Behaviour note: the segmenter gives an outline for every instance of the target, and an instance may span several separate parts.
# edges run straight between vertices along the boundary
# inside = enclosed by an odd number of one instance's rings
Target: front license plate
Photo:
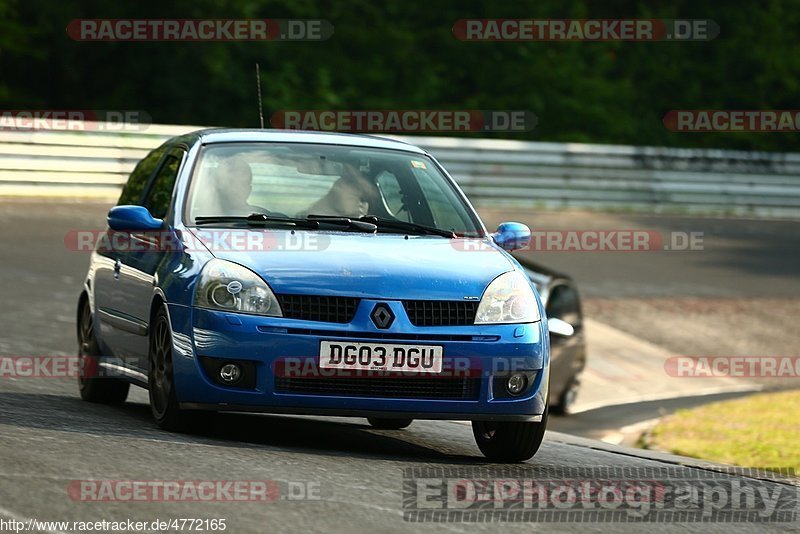
[[[357,343],[322,341],[320,349],[320,368],[337,369],[396,371],[430,373],[438,373],[442,372],[443,346]]]

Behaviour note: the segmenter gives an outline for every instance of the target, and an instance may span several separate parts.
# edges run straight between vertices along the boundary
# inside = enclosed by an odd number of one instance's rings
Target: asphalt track
[[[528,522],[512,525],[455,522],[414,523],[404,520],[404,513],[412,509],[407,498],[409,480],[404,480],[404,468],[487,468],[473,441],[469,426],[455,422],[416,422],[405,431],[380,431],[369,428],[363,420],[256,416],[229,414],[209,416],[200,432],[176,435],[158,430],[151,422],[143,390],[134,389],[129,402],[119,408],[93,405],[80,401],[73,379],[4,379],[0,380],[0,520],[32,518],[55,521],[144,520],[190,518],[226,518],[229,532],[299,532],[496,531],[500,528],[558,531],[673,531],[706,532],[799,531],[797,487],[774,481],[758,481],[739,475],[724,476],[723,483],[762,484],[767,491],[783,495],[794,522],[732,523],[714,519],[676,523],[663,518],[645,524],[630,522],[580,522],[580,516],[556,522]],[[4,203],[0,205],[0,253],[5,305],[0,312],[0,355],[66,355],[74,352],[74,309],[88,257],[65,249],[62,238],[67,230],[98,228],[106,206]],[[77,500],[68,491],[78,480],[275,481],[279,489],[274,502],[99,502]],[[525,465],[546,478],[567,469],[627,468],[634,469],[673,467],[680,476],[700,478],[710,470],[688,459],[617,447],[549,431],[539,454]],[[641,470],[616,474],[619,481],[647,479]],[[312,499],[291,499],[302,491],[314,495]],[[626,273],[616,273],[622,282]]]
[[[520,256],[570,274],[578,282],[583,297],[614,298],[800,298],[800,222],[789,220],[730,219],[713,217],[652,215],[626,213],[556,212],[538,212],[534,210],[488,210],[479,210],[486,225],[491,229],[504,220],[524,221],[534,232],[563,231],[644,231],[653,235],[652,243],[661,242],[661,247],[640,252],[612,250],[595,251],[553,250],[545,246],[540,250],[522,251]],[[681,247],[683,238],[691,234],[698,236],[695,249]]]

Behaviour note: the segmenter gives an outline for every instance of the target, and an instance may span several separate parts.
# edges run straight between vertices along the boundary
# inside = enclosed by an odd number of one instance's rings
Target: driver
[[[218,204],[224,215],[233,216],[245,216],[255,213],[269,213],[264,208],[249,204],[248,199],[252,192],[252,172],[249,164],[238,154],[222,161],[215,171],[215,184],[218,195]]]
[[[328,192],[306,210],[297,215],[303,217],[313,214],[358,218],[368,214],[371,205],[375,205],[378,195],[377,186],[350,164],[345,164],[341,178],[336,180]]]

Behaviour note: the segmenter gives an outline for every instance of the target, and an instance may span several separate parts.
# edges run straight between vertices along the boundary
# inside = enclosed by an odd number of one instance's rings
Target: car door
[[[126,252],[127,239],[108,239],[106,245],[98,248],[93,257],[94,275],[92,281],[92,289],[94,296],[96,321],[100,328],[100,336],[105,350],[117,359],[124,359],[129,348],[141,334],[143,325],[137,324],[135,320],[124,313],[126,295],[121,289],[122,264],[127,263]],[[158,148],[151,152],[137,164],[124,187],[117,205],[141,205],[145,190],[166,154],[166,148]]]
[[[162,262],[170,260],[176,252],[173,244],[178,241],[172,236],[166,236],[172,232],[170,212],[176,180],[186,152],[178,147],[167,151],[146,188],[141,203],[154,218],[166,220],[160,232],[152,233],[132,233],[130,237],[132,246],[120,261],[119,290],[123,300],[120,304],[120,311],[137,324],[136,335],[130,336],[124,359],[128,366],[144,371],[149,367],[148,352],[148,327],[150,320],[151,304],[156,283],[156,274]]]

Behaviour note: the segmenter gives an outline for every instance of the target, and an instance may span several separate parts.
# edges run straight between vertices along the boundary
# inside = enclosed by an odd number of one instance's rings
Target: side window
[[[156,167],[164,154],[165,148],[160,148],[153,151],[138,163],[129,178],[116,205],[138,205],[145,188]]]
[[[159,170],[145,199],[143,204],[155,218],[162,218],[166,215],[171,199],[181,160],[174,155],[170,154],[166,158],[162,166]]]
[[[397,177],[393,174],[387,171],[383,171],[377,176],[376,181],[385,210],[395,218],[408,221],[410,216],[407,209],[403,201],[404,195]]]

